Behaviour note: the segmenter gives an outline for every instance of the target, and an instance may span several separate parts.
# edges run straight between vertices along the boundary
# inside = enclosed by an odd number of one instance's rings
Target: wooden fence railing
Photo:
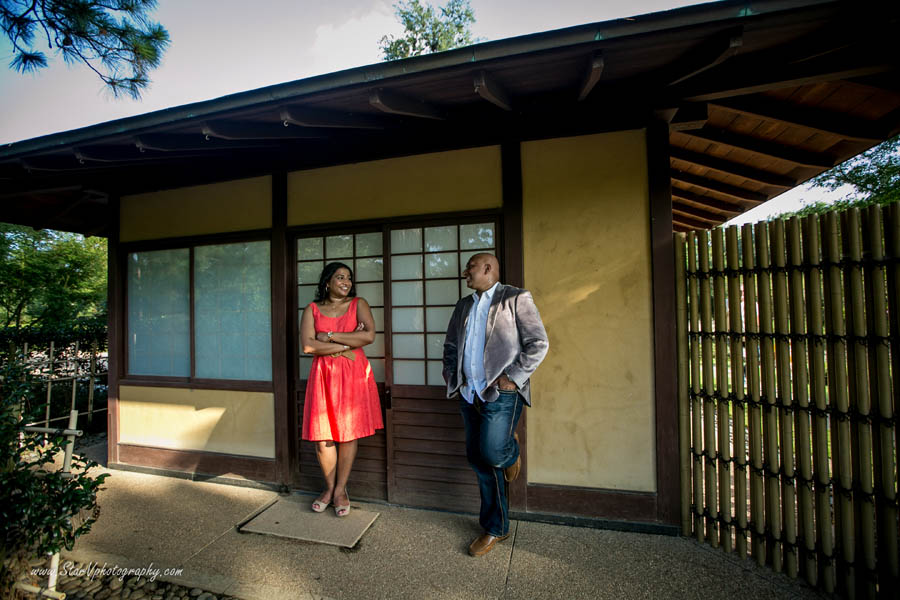
[[[898,373],[900,369],[900,206],[872,208],[676,235],[676,250],[683,531],[687,535],[807,581],[811,585],[848,598],[894,597],[900,586],[898,575]]]

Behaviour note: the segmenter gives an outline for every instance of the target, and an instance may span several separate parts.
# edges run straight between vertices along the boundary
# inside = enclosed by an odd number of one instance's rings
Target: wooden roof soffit
[[[679,214],[673,212],[673,223],[676,227],[680,225],[688,230],[693,229],[710,229],[710,223]]]
[[[671,179],[680,183],[700,188],[707,191],[728,196],[743,201],[759,204],[769,199],[768,195],[744,189],[740,187],[734,186],[710,179],[694,175],[673,169],[671,172]]]
[[[688,103],[677,108],[677,110],[669,123],[670,131],[683,131],[699,129],[705,126],[708,120],[709,112],[709,108],[707,104],[703,103]]]
[[[512,107],[509,97],[505,89],[485,71],[481,70],[475,74],[473,83],[475,93],[484,99],[504,110],[511,111]]]
[[[749,180],[763,185],[787,189],[795,187],[798,182],[790,177],[752,168],[745,165],[721,159],[708,155],[676,147],[670,147],[669,156],[673,159],[688,163],[694,166],[708,169],[726,175],[731,175]]]
[[[694,206],[675,201],[673,203],[673,213],[680,214],[690,217],[697,218],[707,221],[714,224],[718,224],[729,217],[698,208]]]
[[[793,126],[797,126],[817,132],[835,136],[850,140],[874,144],[879,143],[888,136],[888,131],[880,131],[877,123],[864,121],[838,113],[830,113],[807,107],[799,108],[780,102],[759,98],[744,97],[714,100],[709,103],[718,108],[735,114],[754,117]]]
[[[713,143],[738,149],[762,156],[792,163],[796,165],[827,169],[834,166],[835,160],[827,155],[783,146],[751,137],[714,129],[704,128],[697,130],[684,131],[680,134],[701,139]]]
[[[230,150],[247,147],[269,147],[273,145],[272,141],[262,140],[242,140],[238,143],[231,140],[210,137],[209,139],[197,134],[177,134],[156,133],[152,134],[144,134],[131,138],[134,145],[142,152],[148,151],[161,152],[172,152],[218,150]]]
[[[385,129],[385,123],[377,118],[366,115],[343,113],[335,111],[312,109],[301,107],[282,107],[279,112],[281,120],[284,126],[293,125],[304,127],[335,128],[364,129]]]
[[[666,67],[668,73],[665,79],[667,84],[671,86],[678,84],[722,63],[736,54],[743,44],[743,27],[737,27],[724,31],[712,36],[689,50],[672,64]]]
[[[369,100],[370,105],[386,113],[423,118],[438,120],[443,120],[445,117],[443,113],[435,107],[422,101],[412,98],[390,91],[382,89],[378,89],[370,93]]]
[[[588,66],[581,83],[577,100],[582,101],[589,95],[601,77],[605,66],[605,60],[602,51],[595,51],[591,56]]]
[[[201,124],[201,132],[207,140],[214,138],[237,141],[250,140],[283,139],[313,139],[327,137],[328,132],[320,129],[302,128],[288,128],[282,123],[275,124],[242,122],[218,121],[206,121]]]
[[[688,202],[700,204],[706,207],[713,208],[731,215],[741,214],[744,210],[744,206],[716,199],[709,196],[705,196],[676,187],[672,185],[671,190],[673,200],[682,200]]]

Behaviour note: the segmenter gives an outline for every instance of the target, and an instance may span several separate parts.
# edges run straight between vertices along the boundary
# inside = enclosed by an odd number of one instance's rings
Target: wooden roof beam
[[[671,170],[671,179],[687,185],[698,187],[707,191],[729,196],[740,200],[759,204],[769,199],[769,196],[713,180],[693,175],[677,170]]]
[[[720,64],[737,53],[743,44],[743,27],[738,27],[727,30],[711,37],[689,50],[669,67],[670,75],[666,78],[668,85],[676,85],[705,71]]]
[[[669,125],[671,131],[683,131],[699,129],[707,125],[709,112],[707,103],[689,103],[679,107],[676,112]]]
[[[512,110],[511,102],[507,93],[503,87],[492,77],[486,71],[482,70],[475,74],[473,82],[474,88],[474,92],[482,98],[504,110],[508,111]]]
[[[705,168],[719,173],[743,178],[763,185],[787,189],[794,188],[798,184],[794,179],[766,171],[751,168],[745,165],[721,159],[708,155],[672,146],[669,152],[670,158],[682,161],[698,167]]]
[[[676,222],[673,222],[673,229],[675,232],[682,233],[687,233],[693,230],[692,229],[692,228],[682,225]]]
[[[714,100],[709,103],[721,109],[735,114],[749,116],[799,127],[849,140],[876,144],[887,138],[887,132],[878,131],[875,123],[852,118],[840,113],[828,113],[807,107],[800,108],[784,103],[757,97],[740,97],[736,98]]]
[[[745,208],[743,205],[724,201],[709,196],[705,196],[673,186],[671,192],[673,199],[677,199],[698,204],[725,212],[729,214],[736,215],[744,212]]]
[[[605,59],[601,51],[595,51],[591,56],[587,69],[582,79],[577,100],[582,101],[589,95],[602,76],[603,71],[605,67]]]
[[[755,154],[801,166],[806,166],[827,169],[834,166],[835,161],[831,156],[779,145],[754,138],[720,130],[703,128],[705,129],[680,132],[683,134],[713,143],[746,151]]]
[[[217,138],[205,139],[201,136],[196,134],[161,134],[145,134],[133,137],[131,141],[141,152],[149,151],[162,152],[196,151],[209,150],[231,150],[249,147],[272,147],[274,142],[266,140],[242,140],[238,142]]]
[[[422,101],[405,96],[383,89],[379,89],[370,93],[369,100],[370,105],[386,113],[438,120],[443,120],[445,117],[443,113],[435,107]]]
[[[690,205],[678,202],[673,202],[673,213],[679,213],[686,216],[698,218],[715,224],[722,223],[730,219],[729,215],[724,215],[710,212]]]
[[[293,125],[304,127],[337,128],[364,129],[384,129],[385,122],[369,115],[341,113],[342,112],[313,109],[302,107],[282,107],[279,112],[280,118],[284,126]]]
[[[306,128],[289,128],[281,124],[273,124],[249,122],[215,121],[206,121],[201,124],[201,132],[207,140],[214,138],[236,141],[255,140],[288,139],[315,139],[329,136],[327,130]]]
[[[712,224],[682,215],[673,212],[673,225],[680,225],[690,230],[699,229],[712,229]]]

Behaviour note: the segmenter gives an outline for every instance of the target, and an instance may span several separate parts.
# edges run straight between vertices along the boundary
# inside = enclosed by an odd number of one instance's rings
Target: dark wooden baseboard
[[[260,482],[276,482],[276,467],[273,459],[197,451],[176,450],[118,443],[118,459],[115,463],[152,468],[201,476],[214,477],[234,475]]]
[[[527,489],[527,512],[547,513],[557,515],[569,515],[605,519],[617,521],[623,520],[650,523],[657,522],[657,499],[655,493],[608,490],[544,484],[528,484]]]

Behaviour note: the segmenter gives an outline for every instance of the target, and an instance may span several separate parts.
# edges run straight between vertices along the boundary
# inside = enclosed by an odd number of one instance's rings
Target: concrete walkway
[[[824,598],[804,584],[686,538],[580,528],[523,521],[513,522],[511,537],[486,556],[474,559],[466,554],[467,545],[479,532],[476,517],[353,501],[353,506],[382,513],[354,550],[237,532],[235,526],[278,495],[272,491],[122,471],[111,472],[100,495],[101,515],[93,530],[62,558],[128,568],[183,568],[182,575],[160,579],[248,600],[377,599],[431,599],[688,598],[707,599]],[[102,447],[87,451],[96,458]],[[320,518],[336,518],[330,510]]]

